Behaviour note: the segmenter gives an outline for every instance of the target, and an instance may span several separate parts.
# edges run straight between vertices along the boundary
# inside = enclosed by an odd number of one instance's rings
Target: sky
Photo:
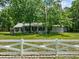
[[[71,7],[72,1],[74,0],[62,0],[64,1],[60,4],[62,4],[62,8],[67,7]],[[2,9],[1,7],[0,10]]]
[[[74,0],[63,0],[62,4],[62,8],[67,7],[71,7],[72,1]]]

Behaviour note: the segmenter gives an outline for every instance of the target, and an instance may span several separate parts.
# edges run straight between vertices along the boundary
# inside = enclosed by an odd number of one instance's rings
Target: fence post
[[[58,39],[56,39],[56,59],[58,59],[58,43],[59,43]]]
[[[23,49],[24,39],[21,39],[21,49],[20,53],[21,51],[21,56],[23,56],[23,51],[24,53]]]

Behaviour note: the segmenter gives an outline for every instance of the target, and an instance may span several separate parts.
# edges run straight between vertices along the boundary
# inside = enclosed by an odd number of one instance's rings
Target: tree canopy
[[[50,26],[53,25],[59,25],[63,26],[62,25],[66,27],[73,28],[73,29],[75,28],[78,29],[79,27],[79,23],[78,19],[79,21],[78,17],[79,17],[78,13],[79,13],[78,9],[79,1],[77,0],[73,1],[72,6],[73,7],[69,8],[62,9],[62,7],[61,2],[64,0],[0,0],[0,6],[3,8],[0,12],[0,24],[2,29],[6,28],[4,29],[9,30],[11,26],[12,28],[16,23],[21,22],[27,22],[25,23],[30,22],[28,23],[35,22],[41,22],[45,23]],[[74,24],[74,28],[73,27]],[[47,13],[47,16],[46,15]],[[47,21],[46,19],[47,18]]]

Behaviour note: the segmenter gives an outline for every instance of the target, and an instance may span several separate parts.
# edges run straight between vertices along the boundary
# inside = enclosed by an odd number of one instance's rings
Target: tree
[[[74,2],[73,0],[72,7],[70,9],[70,14],[71,12],[70,17],[72,18],[73,24],[73,30],[75,31],[79,31],[79,0],[75,0]]]
[[[33,22],[40,22],[47,23],[44,25],[51,27],[53,25],[63,25],[68,24],[66,23],[70,21],[71,20],[67,20],[70,18],[66,18],[69,16],[65,16],[67,15],[64,13],[67,13],[65,12],[63,12],[62,8],[61,7],[61,3],[60,5],[61,1],[59,0],[43,0],[45,1],[41,0],[4,0],[9,2],[9,6],[6,7],[0,12],[1,14],[0,18],[2,19],[0,19],[3,24],[3,27],[7,28],[6,29],[14,26],[16,23],[21,22],[26,22],[27,24],[27,22],[31,24]],[[66,20],[67,22],[65,22]],[[62,15],[64,14],[65,15]]]

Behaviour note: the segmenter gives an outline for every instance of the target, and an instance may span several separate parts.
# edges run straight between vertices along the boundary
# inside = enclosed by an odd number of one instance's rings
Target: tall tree
[[[4,0],[9,2],[9,6],[4,8],[1,12],[0,18],[2,19],[0,19],[3,23],[4,25],[4,22],[6,26],[4,27],[8,27],[8,28],[12,26],[18,22],[30,22],[28,23],[35,22],[41,22],[45,23],[45,21],[47,25],[45,26],[50,25],[48,26],[57,25],[63,25],[67,23],[63,23],[66,21],[64,17],[66,17],[62,15],[65,14],[61,11],[63,11],[61,8],[61,3],[60,5],[61,1],[62,0],[43,0],[45,1],[41,0]]]
[[[73,24],[74,22],[73,27],[74,32],[75,31],[79,31],[79,0],[74,0],[72,4],[72,6],[70,10],[71,14],[70,15],[73,20]]]

